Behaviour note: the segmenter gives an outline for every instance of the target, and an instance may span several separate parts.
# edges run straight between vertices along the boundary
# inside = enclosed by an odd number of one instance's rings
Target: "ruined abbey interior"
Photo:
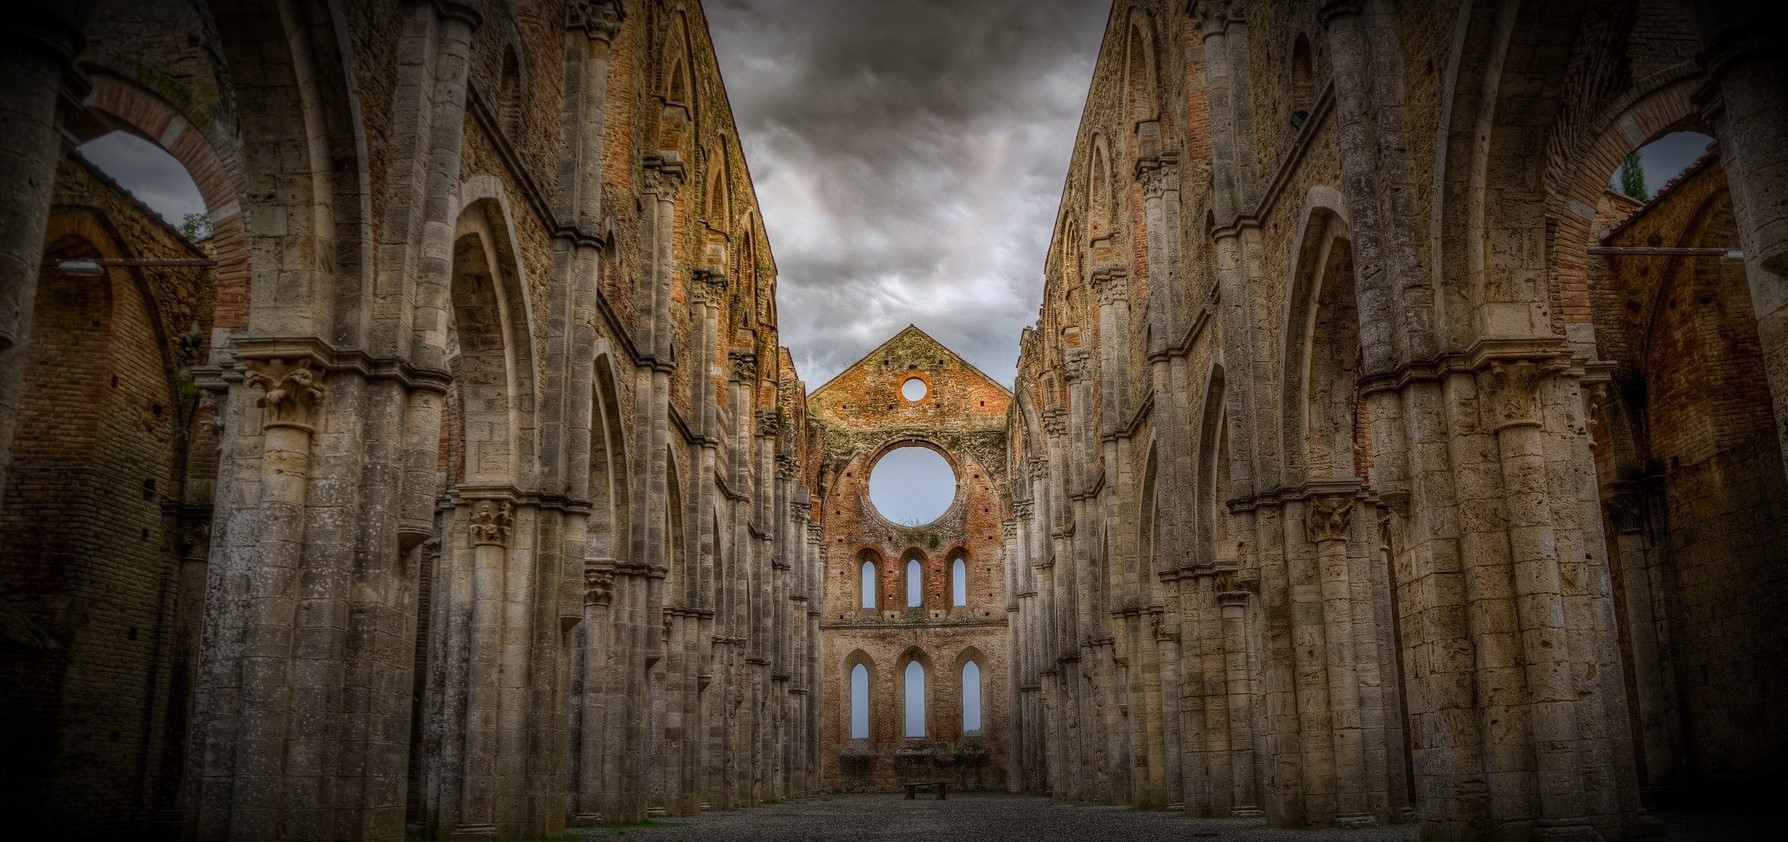
[[[0,26],[0,799],[17,838],[247,840],[557,839],[568,827],[731,810],[822,793],[893,790],[914,780],[1301,827],[1406,825],[1428,840],[1617,839],[1655,835],[1660,811],[1768,806],[1788,774],[1788,57],[1783,6],[1750,0],[1116,0],[1109,15],[1042,272],[1042,307],[1005,385],[912,327],[810,393],[778,331],[776,265],[701,5],[684,0],[24,0]],[[192,175],[209,213],[203,232],[169,225],[76,149],[114,131],[159,145]],[[879,459],[913,447],[948,463],[956,495],[930,522],[896,522],[867,499]],[[1634,149],[1679,130],[1713,138],[1702,158],[1643,200],[1609,190],[1609,176]]]

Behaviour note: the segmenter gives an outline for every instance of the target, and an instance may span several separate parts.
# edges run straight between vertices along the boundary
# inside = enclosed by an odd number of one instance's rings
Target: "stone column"
[[[1698,58],[1707,77],[1707,85],[1695,95],[1704,116],[1712,120],[1720,149],[1721,163],[1731,186],[1730,194],[1759,333],[1784,459],[1788,459],[1788,163],[1781,151],[1788,147],[1788,104],[1780,93],[1788,87],[1788,58],[1781,52],[1779,34],[1788,24],[1788,14],[1777,4],[1724,0],[1688,5],[1703,32],[1704,48]]]
[[[472,551],[472,586],[465,689],[465,714],[462,787],[459,824],[450,831],[450,838],[496,836],[498,779],[497,770],[500,737],[502,645],[504,602],[510,536],[513,525],[512,505],[506,501],[480,500],[473,506],[467,521]]]
[[[1653,539],[1652,516],[1654,497],[1644,489],[1629,489],[1603,495],[1608,520],[1614,527],[1629,652],[1634,688],[1633,705],[1637,715],[1644,774],[1641,784],[1651,793],[1652,801],[1668,794],[1662,790],[1678,767],[1677,748],[1680,739],[1675,713],[1673,682],[1660,632],[1664,619],[1655,598],[1654,577],[1658,577],[1661,560]]]
[[[603,724],[607,715],[623,701],[613,696],[606,661],[614,656],[612,650],[620,643],[615,638],[610,608],[615,594],[615,563],[613,559],[589,559],[585,562],[583,614],[584,646],[576,655],[583,663],[583,681],[579,712],[582,721],[581,740],[575,748],[578,753],[580,774],[575,795],[574,814],[581,823],[613,819],[604,814],[603,791],[604,755],[620,748],[609,744]]]
[[[234,760],[228,805],[228,831],[218,837],[273,839],[285,838],[279,827],[284,786],[285,748],[292,713],[288,692],[291,666],[290,651],[304,551],[305,507],[310,476],[311,443],[326,395],[310,359],[245,361],[244,385],[264,390],[256,405],[263,407],[262,458],[256,514],[261,528],[257,543],[259,555],[248,584],[244,650],[241,654],[242,692],[235,730]],[[201,816],[201,828],[212,826]]]
[[[0,225],[0,497],[4,496],[12,441],[21,394],[56,167],[61,157],[58,110],[60,103],[79,104],[86,86],[73,61],[85,44],[79,26],[86,16],[88,3],[49,3],[44,0],[29,0],[20,8],[9,8],[6,23],[0,25],[0,54],[7,56],[0,66],[0,192],[9,206],[5,222]]]
[[[1225,690],[1229,696],[1231,778],[1233,787],[1231,815],[1240,817],[1261,815],[1255,763],[1253,709],[1250,688],[1250,664],[1248,655],[1246,614],[1250,595],[1244,591],[1225,591],[1217,595],[1223,632]]]
[[[1328,696],[1329,723],[1333,742],[1334,821],[1343,825],[1362,825],[1374,822],[1367,797],[1368,777],[1363,741],[1358,654],[1354,638],[1354,589],[1349,570],[1348,547],[1354,503],[1352,495],[1326,495],[1307,498],[1304,508],[1307,539],[1316,545],[1316,570],[1321,611],[1322,656]]]

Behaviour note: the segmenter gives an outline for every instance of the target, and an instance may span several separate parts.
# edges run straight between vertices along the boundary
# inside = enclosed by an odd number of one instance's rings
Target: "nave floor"
[[[1120,806],[1064,802],[1046,798],[974,793],[953,795],[943,802],[928,794],[910,802],[900,795],[844,795],[810,798],[740,810],[708,813],[694,818],[658,819],[641,826],[572,829],[566,839],[731,842],[770,840],[794,842],[904,840],[934,842],[1027,842],[1034,840],[1083,840],[1087,842],[1116,842],[1120,840],[1227,840],[1231,842],[1401,842],[1418,839],[1415,825],[1359,829],[1269,830],[1260,819],[1197,819],[1171,813],[1142,811]],[[1670,814],[1663,817],[1670,841],[1779,839],[1765,831],[1780,829],[1779,817],[1700,814]]]

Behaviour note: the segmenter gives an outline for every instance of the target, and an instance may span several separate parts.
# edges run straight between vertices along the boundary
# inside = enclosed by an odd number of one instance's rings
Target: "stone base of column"
[[[1335,822],[1336,826],[1347,828],[1359,828],[1377,825],[1377,819],[1371,814],[1343,814],[1336,817]]]
[[[604,823],[604,816],[600,813],[579,813],[573,815],[567,825],[571,827],[582,827],[598,825]]]
[[[473,825],[459,825],[449,836],[449,840],[470,839],[488,839],[496,837],[496,827],[491,824],[475,824]]]
[[[1243,805],[1232,808],[1230,815],[1234,817],[1256,818],[1265,816],[1264,810],[1261,807],[1253,805]]]
[[[664,807],[649,807],[646,811],[646,817],[650,819],[653,818],[664,818],[668,816],[668,812]]]

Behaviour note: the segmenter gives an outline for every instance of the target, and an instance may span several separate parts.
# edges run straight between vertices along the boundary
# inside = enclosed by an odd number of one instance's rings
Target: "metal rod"
[[[111,267],[215,267],[218,263],[212,259],[200,258],[178,259],[114,259],[90,258],[85,261],[99,265]]]
[[[1587,249],[1589,255],[1612,256],[1652,256],[1675,257],[1714,257],[1741,260],[1743,256],[1741,251],[1732,249],[1680,247],[1622,247],[1592,246]]]

